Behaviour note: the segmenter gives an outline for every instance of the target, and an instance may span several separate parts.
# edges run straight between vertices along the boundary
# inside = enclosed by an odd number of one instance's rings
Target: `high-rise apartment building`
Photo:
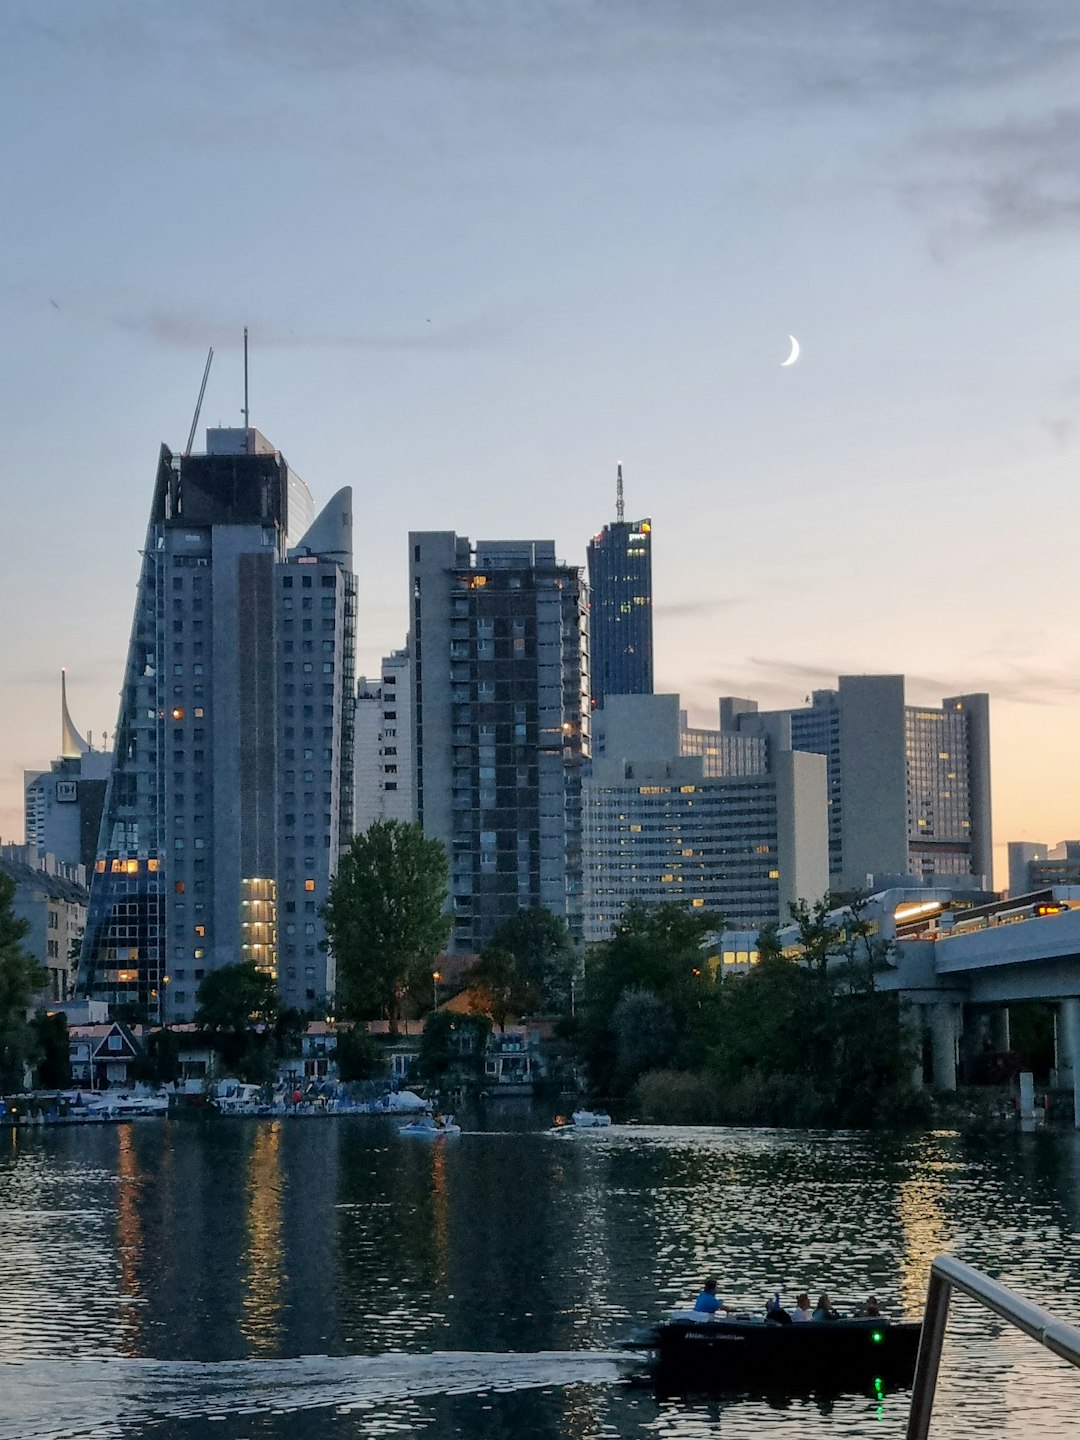
[[[814,754],[776,752],[758,772],[707,776],[703,756],[680,753],[681,719],[677,695],[610,697],[604,711],[605,757],[594,761],[583,787],[583,841],[587,942],[606,939],[631,899],[716,911],[729,926],[756,926],[788,919],[789,904],[802,898],[812,904],[829,888],[824,760]]]
[[[445,843],[450,863],[454,950],[461,954],[480,950],[498,926],[522,908],[543,906],[566,919],[573,936],[581,934],[581,770],[589,751],[587,628],[584,587],[580,569],[558,562],[552,541],[478,542],[474,551],[467,539],[448,531],[410,534],[410,650],[414,700],[412,720],[415,812],[427,835]]]
[[[840,676],[837,690],[814,690],[809,706],[787,711],[757,712],[752,701],[721,702],[721,727],[768,737],[770,745],[825,755],[828,767],[830,867],[834,889],[852,890],[901,878],[973,877],[981,884],[991,884],[992,862],[988,695],[977,694],[948,697],[938,707],[906,705],[903,676]]]
[[[407,650],[395,652],[383,659],[378,680],[360,676],[357,682],[356,719],[355,813],[354,832],[361,835],[377,820],[415,820],[412,756],[412,695],[411,672]]]
[[[619,519],[608,525],[589,542],[587,556],[590,596],[590,673],[592,706],[601,709],[608,694],[651,694],[653,690],[652,570],[651,565],[652,528],[650,519],[629,522],[622,518],[621,465],[619,489]]]
[[[89,873],[94,862],[107,782],[112,757],[106,750],[94,750],[75,728],[67,705],[66,674],[61,671],[61,754],[45,772],[27,771],[24,776],[25,843],[69,866],[82,865]]]
[[[341,845],[352,831],[356,577],[352,575],[351,490],[341,489],[316,518],[308,489],[264,436],[251,428],[208,431],[206,453],[177,456],[163,446],[157,470],[83,946],[79,988],[96,998],[135,1003],[168,1020],[191,1017],[200,980],[218,966],[249,959],[277,979],[286,1003],[306,1008],[332,994],[334,978],[320,914]]]

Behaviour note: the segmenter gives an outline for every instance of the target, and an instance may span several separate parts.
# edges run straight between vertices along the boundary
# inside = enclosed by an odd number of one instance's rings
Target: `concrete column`
[[[914,1089],[922,1089],[925,1083],[925,1077],[923,1063],[923,1021],[922,1006],[916,1002],[901,998],[899,1008],[899,1015],[902,1039],[912,1053],[912,1069],[910,1075],[910,1083]]]
[[[1055,1060],[1059,1086],[1072,1089],[1074,1100],[1074,1124],[1080,1129],[1080,999],[1071,996],[1060,1001],[1055,1016]]]
[[[957,1088],[957,1060],[958,1026],[957,1006],[950,1002],[937,1002],[930,1007],[930,1016],[934,1075],[933,1079],[934,1089],[941,1091],[955,1092]]]
[[[1010,1022],[1008,1006],[1000,1006],[991,1010],[989,1020],[989,1033],[991,1048],[995,1053],[1001,1053],[1009,1051],[1011,1047],[1010,1038]]]

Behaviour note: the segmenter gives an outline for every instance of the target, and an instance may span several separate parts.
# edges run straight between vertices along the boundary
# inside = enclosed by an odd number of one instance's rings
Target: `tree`
[[[39,1056],[37,1078],[37,1084],[46,1089],[61,1089],[69,1085],[71,1080],[69,1035],[67,1017],[63,1012],[46,1013],[42,1011],[35,1017],[34,1026]]]
[[[387,1018],[392,1033],[396,1033],[404,997],[411,983],[429,977],[437,958],[449,940],[452,922],[444,910],[448,892],[448,864],[442,842],[426,838],[419,824],[396,821],[376,821],[364,835],[355,836],[341,859],[323,911],[328,943],[338,962],[338,1012],[349,1019]]]
[[[665,1006],[675,1026],[676,1042],[671,1063],[687,1069],[703,1064],[712,1038],[718,990],[709,972],[702,947],[707,935],[723,926],[720,917],[704,910],[693,910],[671,903],[651,907],[635,900],[626,907],[609,940],[591,948],[586,958],[583,999],[578,1042],[594,1088],[602,1092],[623,1087],[623,1077],[613,1019],[623,994],[628,991],[648,992]]]
[[[22,1089],[26,1068],[37,1056],[37,1037],[27,1018],[27,1011],[35,995],[47,983],[46,971],[21,947],[30,925],[14,914],[15,881],[0,871],[0,1093]]]
[[[347,1082],[368,1080],[375,1077],[382,1067],[382,1060],[372,1038],[361,1025],[338,1029],[336,1052],[338,1071],[341,1080]]]
[[[571,991],[578,960],[564,919],[544,907],[537,906],[522,910],[501,925],[492,937],[491,946],[505,951],[512,957],[521,988],[520,1014],[541,1011],[563,1013],[570,1008]]]
[[[484,949],[478,961],[468,973],[469,986],[476,991],[475,1011],[480,1014],[488,1015],[500,1031],[504,1031],[508,1019],[512,1016],[520,1016],[529,1006],[531,991],[521,972],[516,958],[511,951],[493,942]]]
[[[616,1039],[616,1051],[619,1074],[622,1085],[631,1086],[643,1073],[664,1067],[669,1061],[675,1048],[676,1034],[675,1022],[667,1005],[649,990],[624,990],[613,1015],[612,1026]]]
[[[142,1052],[133,1063],[131,1068],[132,1078],[138,1081],[154,1085],[166,1085],[178,1082],[182,1074],[179,1040],[173,1031],[164,1028],[151,1032],[146,1038]]]
[[[260,1082],[268,1078],[276,1051],[277,1029],[282,1017],[282,1007],[275,980],[250,962],[221,966],[210,972],[198,986],[195,1025],[209,1036],[226,1069],[245,1081]]]

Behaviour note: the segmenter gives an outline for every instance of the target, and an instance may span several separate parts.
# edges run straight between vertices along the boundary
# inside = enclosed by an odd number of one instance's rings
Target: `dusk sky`
[[[98,736],[113,729],[159,442],[184,446],[208,345],[216,349],[202,424],[241,424],[243,325],[251,327],[251,415],[323,502],[343,483],[355,487],[360,670],[405,639],[408,529],[455,529],[474,538],[555,537],[561,558],[583,564],[587,538],[613,517],[615,462],[623,461],[629,514],[654,520],[657,689],[680,691],[698,723],[712,723],[721,692],[790,705],[842,673],[905,672],[912,701],[989,689],[999,884],[1005,841],[1080,835],[1080,658],[1073,609],[1080,494],[1080,287],[1080,10],[1074,0],[733,0],[507,1],[189,0],[7,0],[0,26],[2,398],[5,446],[0,836],[22,840],[22,770],[46,766],[59,750],[59,668],[66,665],[75,723]],[[783,369],[793,333],[803,354]]]

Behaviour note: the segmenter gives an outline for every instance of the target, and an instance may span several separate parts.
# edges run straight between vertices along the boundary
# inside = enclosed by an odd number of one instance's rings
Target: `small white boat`
[[[374,1100],[365,1103],[358,1107],[359,1113],[374,1114],[420,1114],[431,1109],[431,1103],[408,1089],[395,1092],[388,1092]]]
[[[572,1116],[574,1127],[580,1129],[609,1127],[612,1123],[610,1115],[606,1112],[601,1110],[591,1110],[584,1109],[574,1111]]]
[[[401,1127],[398,1132],[403,1136],[408,1136],[431,1139],[440,1139],[461,1134],[460,1126],[455,1123],[453,1115],[438,1117],[427,1114]]]

